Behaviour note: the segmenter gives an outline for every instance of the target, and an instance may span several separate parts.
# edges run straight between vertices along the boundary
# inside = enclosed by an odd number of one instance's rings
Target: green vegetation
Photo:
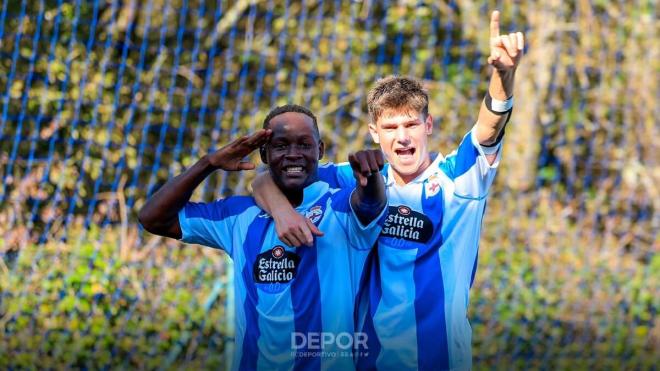
[[[140,242],[133,230],[124,241],[116,227],[101,231],[93,227],[80,241],[67,244],[56,242],[26,246],[12,266],[0,268],[0,290],[3,294],[0,303],[0,366],[29,367],[36,365],[60,367],[117,368],[157,368],[162,366],[220,368],[228,359],[224,350],[233,335],[228,322],[227,276],[228,262],[220,251],[196,246],[185,246],[155,237]],[[561,235],[578,234],[574,226],[567,226],[542,244],[531,246],[517,239],[499,241],[486,237],[482,244],[477,278],[472,292],[470,317],[473,330],[475,368],[490,368],[613,369],[633,368],[650,369],[657,361],[657,317],[660,260],[657,255],[645,265],[625,255],[613,256],[603,240],[595,241],[604,248],[578,247]],[[491,217],[484,235],[493,236],[493,230],[508,222]],[[526,228],[517,228],[512,235],[530,233]],[[552,222],[553,216],[543,216],[546,222]]]
[[[197,364],[215,368],[222,367],[226,359],[224,351],[228,334],[226,314],[226,291],[227,279],[224,255],[218,251],[188,247],[156,240],[142,244],[142,248],[133,248],[137,241],[133,239],[130,245],[118,243],[121,239],[119,231],[110,229],[101,232],[93,227],[83,240],[70,244],[51,242],[37,246],[26,246],[11,267],[4,266],[0,275],[0,290],[3,294],[0,303],[0,366],[27,367],[87,367],[92,369],[107,367],[153,369],[166,364],[170,353],[174,353],[173,364],[186,363],[188,367]]]

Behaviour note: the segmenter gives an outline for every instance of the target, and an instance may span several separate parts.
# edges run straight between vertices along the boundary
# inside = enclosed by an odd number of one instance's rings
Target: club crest
[[[430,181],[426,183],[426,196],[429,197],[436,195],[440,191],[441,187],[439,182],[437,181]]]
[[[317,223],[321,218],[323,214],[323,211],[321,207],[317,205],[313,207],[306,212],[305,217],[309,219],[312,223]]]

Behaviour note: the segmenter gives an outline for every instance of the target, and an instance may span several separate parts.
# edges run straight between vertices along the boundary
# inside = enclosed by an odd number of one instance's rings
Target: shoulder
[[[242,214],[251,207],[257,207],[253,197],[247,196],[232,196],[226,198],[217,200],[209,203],[203,203],[189,202],[185,208],[185,216],[188,218],[199,218],[217,221]]]
[[[348,167],[350,168],[350,164],[347,162],[333,163],[335,162],[327,162],[325,163],[319,163],[318,168],[321,169],[342,169]]]
[[[453,151],[444,159],[440,165],[440,169],[451,178],[454,179],[464,174],[472,169],[477,165],[479,157],[483,156],[483,149],[477,140],[473,129],[466,133],[460,143],[457,149]]]
[[[222,202],[222,206],[226,208],[239,209],[245,210],[246,209],[253,206],[257,206],[254,197],[250,196],[232,196],[226,198],[217,200],[216,202]]]
[[[343,189],[329,189],[330,195],[329,200],[331,209],[335,212],[346,213],[351,213],[350,198],[354,188],[345,188]]]
[[[299,206],[297,209],[302,209],[314,206],[322,206],[329,211],[337,211],[344,210],[347,208],[343,204],[347,203],[354,188],[344,188],[331,184],[322,180],[320,180],[306,187],[304,193],[303,205]]]

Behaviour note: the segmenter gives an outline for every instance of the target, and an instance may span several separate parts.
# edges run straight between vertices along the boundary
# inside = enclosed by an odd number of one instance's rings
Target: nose
[[[285,156],[288,158],[298,158],[302,157],[301,148],[299,148],[299,146],[293,144],[288,146]]]
[[[400,144],[407,145],[410,141],[410,137],[407,129],[403,126],[399,126],[396,131],[396,138],[397,142],[402,143]]]

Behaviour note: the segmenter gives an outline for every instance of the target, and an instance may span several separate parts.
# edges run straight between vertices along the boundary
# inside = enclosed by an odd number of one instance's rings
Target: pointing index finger
[[[500,15],[499,11],[496,10],[492,12],[490,22],[490,37],[492,38],[499,37],[500,33],[499,32],[500,25],[499,24],[499,15]]]

